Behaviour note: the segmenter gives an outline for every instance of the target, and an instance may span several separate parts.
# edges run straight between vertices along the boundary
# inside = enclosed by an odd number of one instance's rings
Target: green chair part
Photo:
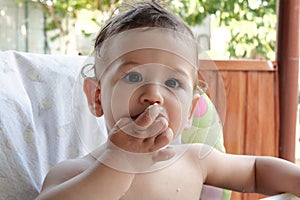
[[[182,134],[182,139],[181,137],[182,142],[186,144],[193,143],[203,143],[209,145],[218,150],[222,152],[226,152],[224,144],[223,131],[223,127],[221,122],[217,111],[213,103],[209,97],[204,93],[202,93],[193,118],[192,125],[191,129],[185,130]],[[231,191],[223,189],[222,200],[230,200]]]

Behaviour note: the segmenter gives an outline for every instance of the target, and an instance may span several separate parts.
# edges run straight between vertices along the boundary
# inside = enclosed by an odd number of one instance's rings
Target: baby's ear
[[[103,115],[103,112],[100,99],[101,90],[100,88],[100,84],[98,80],[94,78],[86,78],[84,81],[84,91],[87,98],[88,103],[91,113],[97,117],[99,117]]]
[[[187,123],[185,127],[185,129],[189,129],[192,125],[193,116],[195,111],[196,111],[197,105],[200,99],[200,95],[197,93],[193,95],[193,97],[190,111],[189,116]]]

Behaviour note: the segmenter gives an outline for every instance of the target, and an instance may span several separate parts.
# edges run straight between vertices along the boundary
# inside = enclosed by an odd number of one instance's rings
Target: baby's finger
[[[153,155],[152,159],[154,163],[162,161],[165,161],[170,159],[174,157],[175,155],[175,149],[174,151],[173,147],[168,147],[165,149],[160,150],[154,155]]]
[[[142,138],[149,138],[154,136],[162,132],[167,130],[168,126],[168,120],[164,117],[158,117],[148,128],[144,130],[140,130],[140,127],[135,124],[133,126],[134,132],[136,133],[135,137]]]
[[[144,139],[144,142],[143,142],[148,148],[148,152],[154,152],[166,146],[171,143],[171,142],[173,138],[173,133],[172,129],[168,128],[163,132],[162,132],[156,136],[151,137]]]
[[[154,121],[158,116],[160,114],[163,112],[163,108],[157,105],[159,104],[155,103],[147,108],[135,121],[136,124],[139,129],[140,130],[144,130],[148,128]]]
[[[171,128],[166,128],[168,129],[164,132],[160,134],[156,137],[155,136],[154,145],[157,150],[158,149],[163,147],[167,145],[172,141],[173,137],[173,132]]]

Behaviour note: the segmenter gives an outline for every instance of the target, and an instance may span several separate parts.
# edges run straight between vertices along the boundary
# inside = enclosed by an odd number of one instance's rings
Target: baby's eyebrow
[[[135,67],[139,65],[140,65],[142,64],[136,61],[131,60],[125,61],[126,60],[119,62],[119,67],[117,71],[121,73],[124,72],[129,71],[127,70]],[[173,70],[177,73],[184,78],[189,78],[190,74],[184,70],[181,69],[181,67],[177,67],[172,69]]]
[[[122,72],[124,71],[128,71],[128,68],[131,68],[140,64],[141,63],[139,63],[135,61],[122,61],[119,65],[119,69],[117,70]]]
[[[189,76],[189,74],[185,71],[181,69],[173,69],[180,74],[182,76],[186,78],[190,77]]]
[[[121,77],[125,75],[123,74],[125,74],[130,70],[135,67],[139,65],[139,63],[135,61],[130,61],[122,60],[117,63],[117,68],[115,69],[115,73],[116,77],[120,78]]]

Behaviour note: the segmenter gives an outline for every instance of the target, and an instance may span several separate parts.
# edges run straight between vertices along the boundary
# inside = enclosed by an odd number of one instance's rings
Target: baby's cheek
[[[176,136],[182,131],[184,126],[183,125],[183,121],[182,110],[180,109],[173,108],[172,111],[174,112],[169,113],[169,126],[172,130],[174,135]]]

